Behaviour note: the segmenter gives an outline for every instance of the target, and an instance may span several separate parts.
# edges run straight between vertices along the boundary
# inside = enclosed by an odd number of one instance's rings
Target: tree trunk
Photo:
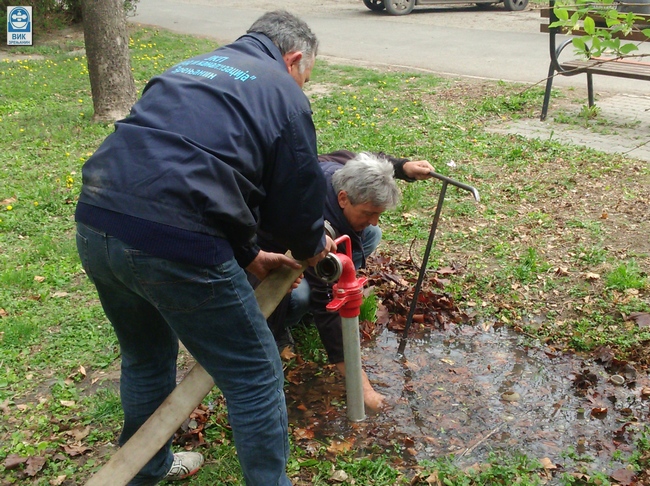
[[[93,120],[98,121],[115,121],[126,116],[137,97],[137,93],[131,69],[129,49],[129,38],[126,25],[126,16],[122,0],[82,0],[82,9],[85,45],[94,109]]]

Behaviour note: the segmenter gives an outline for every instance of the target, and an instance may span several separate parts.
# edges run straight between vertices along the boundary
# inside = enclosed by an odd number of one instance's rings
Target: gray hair
[[[247,33],[257,32],[266,35],[279,49],[282,55],[292,52],[302,52],[303,56],[299,65],[300,71],[303,72],[314,60],[317,54],[318,46],[318,40],[315,35],[304,21],[292,14],[284,10],[277,10],[266,13],[256,20],[248,30]]]
[[[343,168],[336,171],[332,177],[332,185],[337,194],[341,191],[345,191],[351,203],[355,205],[368,203],[389,210],[396,207],[400,199],[400,192],[395,180],[393,164],[385,159],[370,153],[362,152],[352,159],[346,162]]]

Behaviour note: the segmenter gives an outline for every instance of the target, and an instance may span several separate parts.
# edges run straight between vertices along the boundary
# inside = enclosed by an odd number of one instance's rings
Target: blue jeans
[[[146,254],[111,236],[82,224],[77,224],[77,247],[84,269],[96,287],[104,310],[114,329],[120,344],[122,361],[120,390],[125,419],[119,442],[122,446],[160,405],[176,385],[176,364],[179,338],[198,362],[207,370],[225,397],[239,460],[247,486],[291,486],[285,471],[289,453],[286,407],[283,390],[284,376],[277,348],[242,268],[233,259],[215,267],[205,268],[169,261]],[[169,442],[155,455],[129,484],[134,485],[156,484],[170,469],[173,456]]]
[[[311,289],[307,280],[303,279],[297,288],[292,290],[288,309],[284,322],[284,327],[291,327],[297,324],[300,320],[309,310]],[[353,251],[352,260],[357,270],[361,267],[363,260],[372,254],[376,249],[381,241],[382,231],[378,226],[370,226],[364,229],[361,235],[361,239],[363,251]]]

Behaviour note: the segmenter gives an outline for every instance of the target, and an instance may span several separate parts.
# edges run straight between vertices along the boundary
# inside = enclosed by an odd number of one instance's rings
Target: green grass
[[[620,358],[650,339],[650,331],[632,328],[622,321],[622,315],[649,311],[647,271],[650,262],[646,237],[650,229],[642,208],[649,195],[650,171],[636,161],[555,142],[492,134],[485,130],[488,123],[535,115],[541,105],[542,89],[485,81],[479,91],[457,87],[472,81],[456,81],[422,74],[353,68],[318,62],[308,89],[322,152],[340,149],[382,151],[398,156],[427,159],[442,173],[478,188],[482,203],[476,204],[466,192],[448,188],[429,266],[462,265],[447,289],[461,306],[472,301],[482,317],[524,327],[524,316],[541,311],[547,318],[540,327],[526,330],[560,348],[588,351],[604,343],[614,348]],[[92,103],[82,39],[71,37],[30,49],[44,59],[0,63],[0,142],[3,148],[0,169],[0,398],[4,416],[0,426],[0,475],[7,484],[46,484],[59,477],[80,485],[115,449],[121,418],[116,380],[119,357],[118,344],[76,256],[73,219],[82,165],[112,128],[112,124],[91,124]],[[526,457],[494,457],[478,470],[459,470],[450,457],[413,467],[395,460],[396,451],[384,450],[365,458],[343,453],[333,457],[324,450],[303,450],[294,443],[289,473],[311,485],[331,484],[334,471],[343,471],[349,479],[341,484],[424,485],[434,473],[444,485],[537,484],[544,471]],[[439,181],[400,183],[403,193],[401,205],[381,218],[384,241],[378,251],[396,251],[421,259],[440,191]],[[215,48],[209,40],[174,35],[153,29],[137,29],[131,34],[133,72],[139,89],[152,76],[181,59]],[[215,408],[206,431],[208,465],[190,484],[241,484],[241,478],[222,401],[216,392],[205,401]],[[324,365],[327,360],[314,328],[296,329],[301,357]],[[4,461],[11,454],[46,457],[44,468],[32,478],[21,476],[20,470],[5,470]],[[75,441],[68,432],[89,427],[91,431],[78,442],[92,450],[77,457],[64,451]],[[558,324],[553,306],[572,305]],[[647,464],[642,443],[635,464]],[[367,314],[374,314],[375,298],[369,298]],[[557,474],[560,484],[575,483]]]

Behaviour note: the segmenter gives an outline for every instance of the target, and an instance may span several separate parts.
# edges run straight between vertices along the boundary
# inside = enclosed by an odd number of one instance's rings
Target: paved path
[[[552,139],[567,143],[584,146],[609,153],[620,153],[630,157],[645,161],[650,163],[650,96],[644,96],[625,94],[618,94],[603,98],[598,102],[599,118],[607,121],[606,125],[598,125],[588,130],[577,125],[542,122],[537,119],[522,119],[488,128],[488,132],[516,134],[529,138]]]
[[[499,6],[487,11],[467,8],[416,9],[411,15],[397,17],[372,12],[365,8],[360,0],[290,0],[280,6],[290,9],[306,20],[319,37],[321,43],[320,54],[342,63],[381,66],[418,70],[440,74],[527,83],[538,83],[546,77],[548,66],[548,35],[539,32],[539,13],[534,11],[508,12]],[[520,134],[527,137],[554,138],[613,152],[623,152],[640,159],[650,161],[650,148],[643,143],[650,137],[650,83],[596,75],[594,83],[601,116],[611,122],[613,129],[597,133],[582,129],[571,129],[551,122],[553,115],[553,101],[549,113],[549,122],[525,120],[493,128],[497,131]],[[262,12],[278,7],[277,2],[269,0],[245,0],[238,2],[223,0],[140,0],[136,16],[130,21],[158,26],[178,32],[210,37],[221,43],[230,42],[242,34]],[[586,76],[557,77],[554,86],[572,87],[583,92],[586,100]]]

